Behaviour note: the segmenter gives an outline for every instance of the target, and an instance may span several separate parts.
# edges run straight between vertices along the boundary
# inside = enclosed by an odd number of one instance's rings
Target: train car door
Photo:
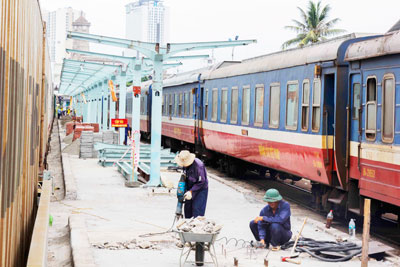
[[[350,144],[349,148],[350,164],[350,176],[353,178],[359,178],[360,163],[361,137],[362,127],[361,123],[362,115],[361,101],[362,97],[362,93],[361,78],[360,74],[351,75],[350,83],[351,91],[351,103],[350,126]]]
[[[202,87],[197,87],[199,88],[194,88],[195,92],[195,109],[194,120],[195,126],[194,124],[195,130],[194,128],[195,138],[195,152],[197,153],[201,153],[204,146],[202,145],[204,144],[203,139],[203,129],[202,120],[203,116],[204,88]]]

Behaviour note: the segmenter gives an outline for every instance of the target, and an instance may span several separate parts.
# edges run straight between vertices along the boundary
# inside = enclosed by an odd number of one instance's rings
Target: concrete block
[[[94,132],[97,133],[99,132],[99,124],[97,123],[91,123],[91,125],[94,129]]]
[[[94,127],[90,126],[85,126],[83,130],[84,131],[89,131],[93,132],[94,131]]]
[[[77,198],[77,191],[74,174],[72,174],[70,161],[69,160],[69,155],[65,153],[62,153],[62,167],[64,176],[65,192],[65,200],[76,200]]]
[[[88,237],[85,223],[84,218],[79,215],[70,215],[69,219],[70,235],[70,241],[72,252],[73,266],[78,267],[94,267],[96,266],[91,248]]]

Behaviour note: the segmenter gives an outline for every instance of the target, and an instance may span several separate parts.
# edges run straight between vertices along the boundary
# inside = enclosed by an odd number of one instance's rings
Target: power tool
[[[186,192],[186,174],[184,173],[182,173],[178,184],[177,191],[177,197],[178,201],[175,214],[176,214],[176,218],[174,219],[178,220],[183,217],[182,208],[183,210],[184,199],[184,195]]]

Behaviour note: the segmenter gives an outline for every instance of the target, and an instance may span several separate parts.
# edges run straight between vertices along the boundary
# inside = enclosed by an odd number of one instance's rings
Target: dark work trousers
[[[268,247],[270,243],[273,246],[279,246],[284,244],[289,241],[292,235],[291,231],[284,228],[281,224],[275,223],[268,223],[261,221],[256,224],[253,219],[250,223],[250,228],[254,236],[257,241],[261,241],[260,240],[258,228],[258,224],[261,224],[261,226],[266,228],[266,235],[264,241]]]
[[[185,203],[184,210],[185,218],[189,218],[201,216],[204,216],[205,214],[206,207],[208,194],[208,187],[207,189],[203,189],[197,192],[196,193],[195,197],[190,200],[186,200]]]

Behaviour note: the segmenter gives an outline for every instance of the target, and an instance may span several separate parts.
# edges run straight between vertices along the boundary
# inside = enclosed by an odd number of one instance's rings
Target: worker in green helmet
[[[267,248],[272,244],[272,250],[279,250],[281,245],[282,245],[289,241],[292,235],[291,229],[290,218],[291,212],[289,203],[283,200],[278,190],[274,189],[267,190],[263,199],[265,201],[269,203],[261,210],[260,215],[250,222],[250,228],[256,240],[261,244]]]

